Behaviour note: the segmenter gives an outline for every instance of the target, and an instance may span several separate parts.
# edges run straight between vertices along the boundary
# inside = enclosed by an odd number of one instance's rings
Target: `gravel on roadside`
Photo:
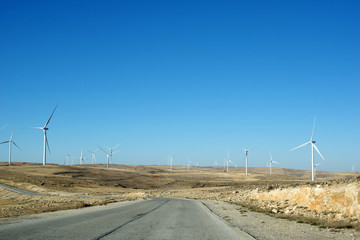
[[[327,240],[331,239],[338,240],[360,239],[360,232],[352,229],[344,229],[322,228],[308,224],[300,223],[293,221],[278,218],[267,215],[261,213],[253,212],[241,206],[216,200],[200,200],[204,205],[209,208],[212,212],[228,222],[232,225],[247,233],[257,239],[262,240],[279,240],[306,239]]]

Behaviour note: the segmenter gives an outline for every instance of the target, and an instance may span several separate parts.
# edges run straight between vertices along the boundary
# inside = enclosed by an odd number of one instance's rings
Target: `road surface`
[[[80,211],[62,216],[31,220],[18,223],[0,226],[0,239],[91,239],[95,240],[100,239],[104,240],[117,239],[189,239],[193,240],[200,239],[253,239],[239,230],[230,226],[211,212],[200,202],[193,200],[156,198],[119,206],[86,211]]]

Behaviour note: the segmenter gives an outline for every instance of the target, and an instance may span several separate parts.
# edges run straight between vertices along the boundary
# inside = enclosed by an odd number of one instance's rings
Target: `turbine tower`
[[[174,169],[173,168],[173,156],[171,153],[168,158],[169,164],[170,166],[170,170]]]
[[[227,156],[225,160],[226,164],[226,172],[228,172],[229,162],[234,163],[230,160],[229,155],[229,150],[227,153]]]
[[[319,165],[321,165],[321,163],[316,163],[318,164],[314,164],[314,170],[316,176],[316,170]]]
[[[270,174],[272,174],[272,163],[279,164],[278,162],[272,160],[272,155],[270,150],[269,154],[270,152],[270,159],[269,163],[270,169]]]
[[[11,165],[11,147],[13,143],[20,151],[22,151],[13,140],[13,138],[15,127],[14,130],[13,130],[11,135],[10,140],[6,141],[0,143],[1,144],[9,143],[9,165]]]
[[[245,153],[245,157],[244,155],[246,162],[245,160],[246,175],[247,177],[248,173],[248,152],[254,149],[247,149],[243,148],[243,149]]]
[[[187,169],[189,172],[189,166],[190,168],[191,160],[190,162],[188,157],[187,164]]]
[[[106,154],[107,158],[107,168],[109,168],[109,157],[110,153],[106,152],[104,149],[99,146],[98,146],[100,150],[101,150]]]
[[[47,131],[50,129],[46,127],[49,123],[57,107],[57,105],[56,105],[50,117],[43,127],[34,127],[32,128],[39,129],[43,130],[44,134],[44,139],[43,156],[43,165],[46,165],[46,145],[48,148],[48,150],[50,154],[50,150],[47,138]]]
[[[80,162],[80,165],[82,165],[83,161],[85,164],[85,157],[83,156],[83,152],[81,148]]]
[[[314,149],[315,149],[323,160],[325,160],[324,158],[318,149],[315,144],[317,142],[313,140],[314,131],[315,127],[315,116],[314,119],[313,129],[310,141],[307,142],[301,145],[290,150],[291,151],[292,151],[299,148],[306,146],[306,145],[311,144],[311,148],[312,164],[312,181],[315,181],[315,171],[314,154]]]
[[[109,148],[110,153],[109,151],[110,159],[110,164],[112,164],[112,155],[118,152],[119,151],[113,152],[113,150],[115,150],[120,144],[116,145],[115,147],[111,148],[105,146],[108,150]]]
[[[71,156],[71,155],[67,153],[66,158],[67,165],[70,165],[70,161],[69,160]]]
[[[92,164],[96,163],[96,158],[95,153],[96,153],[98,149],[97,148],[94,152],[92,151],[88,151],[91,153],[92,159]]]

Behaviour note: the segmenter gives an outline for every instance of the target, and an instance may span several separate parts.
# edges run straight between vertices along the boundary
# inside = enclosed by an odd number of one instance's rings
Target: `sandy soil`
[[[321,228],[307,224],[301,224],[296,222],[278,218],[251,211],[241,206],[220,201],[212,200],[201,200],[210,210],[220,217],[259,240],[282,240],[305,239],[309,239],[326,240],[330,239],[339,240],[360,239],[360,232],[355,230],[327,228]]]
[[[197,199],[207,199],[216,200],[220,203],[230,202],[235,203],[234,208],[240,208],[239,204],[246,207],[246,219],[252,214],[251,209],[267,213],[274,217],[259,214],[265,218],[277,219],[281,214],[271,212],[272,208],[266,208],[275,201],[268,202],[250,199],[248,193],[260,190],[264,193],[274,189],[291,189],[301,186],[313,186],[319,184],[336,184],[346,178],[356,179],[359,173],[343,173],[317,172],[317,181],[313,183],[309,182],[311,171],[273,168],[273,175],[269,175],[267,168],[249,168],[249,176],[245,176],[243,168],[231,168],[228,173],[222,168],[198,168],[192,167],[188,172],[186,167],[175,166],[171,172],[167,166],[136,166],[114,165],[107,169],[104,165],[65,166],[51,165],[43,166],[39,164],[25,163],[15,163],[12,167],[0,162],[0,183],[39,193],[51,195],[52,196],[32,196],[22,195],[0,188],[0,218],[4,218],[35,213],[77,208],[104,204],[124,200],[118,199],[107,199],[91,198],[91,196],[106,196],[139,198],[154,197],[179,197]],[[286,221],[286,225],[293,224],[303,226],[309,226],[320,231],[328,231],[332,237],[334,232],[340,231],[333,227],[324,229],[306,224],[299,224],[299,218],[294,218],[295,221],[281,220]],[[289,214],[302,216],[307,214],[311,217],[320,217],[312,211],[304,208],[299,208],[302,212],[295,211]],[[243,214],[238,214],[240,210],[234,210],[233,215],[226,213],[235,225],[239,224],[235,220],[244,218]],[[215,203],[207,202],[208,206],[221,216],[223,207],[217,208]],[[354,227],[360,219],[348,219]],[[88,198],[77,198],[68,196],[85,195]],[[352,237],[352,230],[340,230],[349,231],[346,236]],[[260,226],[256,221],[254,227]],[[249,231],[251,235],[251,226]]]

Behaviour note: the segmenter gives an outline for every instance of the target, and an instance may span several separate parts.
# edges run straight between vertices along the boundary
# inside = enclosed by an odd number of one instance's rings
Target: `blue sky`
[[[326,159],[318,170],[337,171],[349,171],[354,163],[360,171],[360,67],[359,1],[53,1],[1,1],[0,6],[0,101],[0,127],[9,124],[0,131],[0,141],[6,141],[16,125],[14,140],[24,151],[13,150],[13,161],[42,162],[42,131],[25,127],[44,125],[55,106],[60,104],[49,125],[48,138],[52,154],[48,155],[49,163],[63,163],[68,151],[78,163],[81,147],[90,159],[89,150],[95,150],[98,146],[114,146],[121,142],[120,151],[112,158],[116,164],[165,164],[169,153],[174,153],[174,164],[186,165],[187,159],[200,165],[212,165],[215,160],[220,166],[228,150],[231,158],[239,166],[243,165],[243,148],[255,148],[249,155],[249,166],[264,167],[269,158],[269,149],[282,168],[311,169],[310,146],[289,153],[289,149],[310,140],[314,114],[316,118],[315,138],[319,149]],[[0,161],[7,161],[8,147],[0,144]],[[98,162],[105,162],[106,156],[98,151],[97,156]]]

